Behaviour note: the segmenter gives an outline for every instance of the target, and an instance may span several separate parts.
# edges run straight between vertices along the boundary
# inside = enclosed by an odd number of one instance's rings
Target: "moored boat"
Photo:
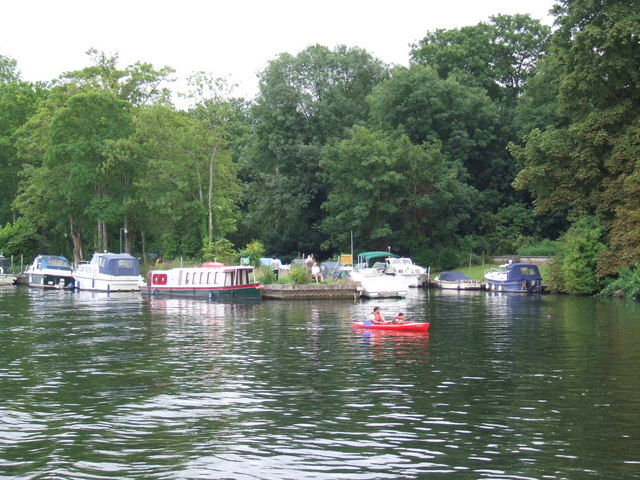
[[[434,278],[434,282],[439,288],[455,290],[480,290],[483,286],[481,282],[470,278],[460,272],[452,271],[444,271]]]
[[[423,322],[385,323],[374,323],[368,320],[361,322],[352,322],[352,326],[357,329],[380,330],[406,331],[419,332],[427,332],[431,323],[427,322]]]
[[[11,272],[9,260],[8,260],[2,255],[0,255],[0,285],[11,285],[16,283],[17,276],[12,274]]]
[[[428,270],[424,267],[414,264],[411,258],[405,257],[400,257],[390,254],[389,253],[385,260],[387,264],[387,272],[389,273],[393,272],[397,275],[403,276],[409,287],[419,287],[424,285],[428,280]]]
[[[488,290],[498,292],[533,293],[540,293],[542,289],[542,279],[537,266],[532,264],[522,263],[514,263],[511,262],[501,265],[497,268],[489,269],[485,271],[484,276]]]
[[[73,276],[75,281],[74,286],[76,289],[83,290],[112,292],[123,291],[137,291],[141,280],[140,273],[140,263],[138,259],[127,253],[95,253],[89,263],[80,263],[73,272]]]
[[[148,272],[146,284],[140,284],[140,290],[143,294],[209,298],[236,299],[261,299],[263,285],[255,281],[253,266],[227,266],[216,262],[204,263],[199,267],[183,267],[166,270],[152,270]]]
[[[68,259],[63,256],[51,255],[37,255],[30,266],[26,269],[25,273],[27,276],[29,286],[37,288],[52,289],[73,288],[74,279],[72,273],[71,265]]]
[[[362,296],[371,298],[392,297],[406,297],[408,288],[407,282],[403,276],[387,270],[388,266],[384,260],[391,255],[387,252],[364,252],[358,255],[358,263],[350,273],[351,279],[359,283],[362,288]],[[383,261],[375,261],[378,259]]]

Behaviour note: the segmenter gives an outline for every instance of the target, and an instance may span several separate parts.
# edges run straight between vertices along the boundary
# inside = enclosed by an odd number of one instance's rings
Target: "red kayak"
[[[365,329],[380,330],[408,331],[417,332],[427,332],[431,323],[426,322],[422,323],[411,322],[397,323],[373,323],[369,321],[364,322],[352,322],[353,328]]]

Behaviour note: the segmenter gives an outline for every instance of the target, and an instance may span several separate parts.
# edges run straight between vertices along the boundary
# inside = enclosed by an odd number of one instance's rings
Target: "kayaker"
[[[394,323],[405,323],[406,321],[405,314],[402,312],[400,312],[395,318],[393,322]]]
[[[381,314],[380,309],[377,305],[373,310],[372,314],[370,316],[370,320],[374,323],[386,323],[386,321],[383,315]]]

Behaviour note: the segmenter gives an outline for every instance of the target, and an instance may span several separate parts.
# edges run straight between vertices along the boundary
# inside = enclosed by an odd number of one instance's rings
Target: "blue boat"
[[[68,259],[62,256],[52,255],[38,255],[30,266],[25,271],[28,277],[28,283],[30,287],[49,289],[60,289],[73,287],[74,280],[72,273],[71,265]]]
[[[532,264],[522,263],[509,263],[501,265],[497,268],[489,269],[485,271],[484,275],[487,290],[499,292],[534,293],[540,293],[542,289],[542,279],[537,266]]]

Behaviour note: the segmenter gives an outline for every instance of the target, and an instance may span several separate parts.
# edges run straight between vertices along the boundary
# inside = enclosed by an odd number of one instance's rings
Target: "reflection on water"
[[[589,298],[522,295],[488,295],[484,292],[411,291],[407,299],[368,301],[268,301],[240,304],[82,292],[41,292],[18,288],[0,293],[0,478],[276,479],[406,479],[450,474],[460,478],[525,479],[636,478],[640,470],[639,312],[637,305]],[[431,321],[429,334],[354,330],[350,322],[364,318],[377,304],[388,317],[403,311],[414,321]]]

